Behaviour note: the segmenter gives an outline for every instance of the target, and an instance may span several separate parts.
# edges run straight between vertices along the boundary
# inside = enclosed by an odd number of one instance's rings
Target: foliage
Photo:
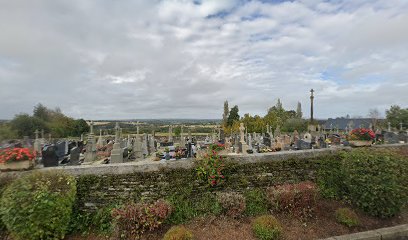
[[[246,203],[246,208],[245,213],[248,215],[252,216],[256,215],[265,214],[268,210],[268,204],[265,192],[260,189],[254,189],[244,192],[245,201]]]
[[[180,193],[172,195],[168,200],[174,207],[173,211],[168,220],[169,223],[176,224],[184,223],[194,218],[199,216],[203,216],[211,214],[214,215],[218,215],[222,212],[222,208],[217,200],[216,202],[215,194],[208,192],[204,194],[195,197],[193,202],[191,198],[191,193]]]
[[[211,151],[215,151],[218,152],[225,149],[225,145],[220,143],[216,144],[210,144],[209,148]]]
[[[349,227],[353,227],[359,225],[359,219],[357,215],[354,211],[349,208],[340,208],[335,211],[335,217],[337,221],[338,222]]]
[[[264,215],[255,219],[252,224],[252,228],[255,235],[258,239],[263,240],[272,240],[279,239],[281,235],[282,231],[282,229],[281,225],[278,220],[274,217],[270,215]]]
[[[7,176],[4,176],[0,177],[0,200],[3,192],[6,188],[14,179],[15,178],[5,175]],[[0,232],[6,230],[6,226],[3,224],[2,219],[1,210],[0,213]]]
[[[0,215],[9,232],[17,239],[62,239],[66,233],[71,214],[76,192],[76,185],[75,178],[59,171],[49,171],[45,172],[36,172],[22,177],[11,183],[3,193],[0,206]]]
[[[48,127],[46,123],[46,122],[41,119],[36,117],[30,116],[27,114],[19,114],[14,117],[14,118],[10,123],[11,129],[17,133],[18,137],[28,136],[33,137],[36,130],[39,130],[44,129],[45,132],[48,132]]]
[[[301,119],[303,115],[302,110],[301,104],[302,103],[298,102],[296,112],[296,118]]]
[[[193,238],[192,232],[183,226],[174,226],[168,230],[164,236],[163,240],[192,240]]]
[[[347,194],[351,201],[364,211],[372,215],[382,217],[389,217],[397,214],[408,200],[408,162],[403,158],[388,151],[381,152],[367,149],[362,149],[349,152],[343,153],[343,162],[342,167],[344,179],[344,183],[347,188]]]
[[[367,149],[356,149],[349,152],[343,152],[338,158],[323,162],[318,172],[318,177],[317,181],[321,192],[324,197],[342,198],[347,199],[364,211],[372,215],[382,217],[389,217],[397,214],[408,200],[408,186],[405,185],[408,181],[408,163],[404,157],[385,150]]]
[[[112,215],[117,233],[119,238],[136,238],[140,237],[143,233],[147,231],[151,231],[159,227],[166,218],[171,214],[172,208],[170,204],[163,200],[159,200],[152,204],[142,203],[131,203],[126,205],[121,208],[116,208],[112,210]]]
[[[224,108],[223,115],[222,124],[224,128],[227,127],[228,124],[229,110],[228,102],[227,99],[224,103]]]
[[[217,194],[217,200],[221,205],[223,209],[226,216],[234,217],[238,217],[239,216],[245,211],[246,207],[245,199],[243,195],[239,193],[233,192],[221,192]]]
[[[293,132],[296,130],[299,132],[303,132],[307,130],[307,124],[308,124],[306,120],[298,118],[289,118],[291,119],[287,119],[285,123],[283,124],[282,131],[287,132]]]
[[[35,155],[27,148],[7,148],[5,149],[0,149],[0,164],[3,163],[7,164],[8,163],[18,161],[27,161],[25,160],[32,161],[35,157]]]
[[[228,126],[230,126],[231,127],[235,121],[239,121],[240,117],[239,114],[239,110],[237,105],[236,105],[230,110],[227,121]]]
[[[349,140],[355,140],[372,141],[375,137],[375,133],[370,129],[362,128],[358,128],[352,130],[349,136]]]
[[[317,183],[320,195],[325,198],[334,199],[338,200],[342,198],[346,195],[347,190],[344,184],[344,173],[342,170],[342,160],[341,156],[336,154],[336,155],[326,157],[321,161],[320,166],[317,172]]]
[[[17,133],[18,137],[28,136],[33,137],[35,130],[44,130],[45,133],[51,133],[55,137],[79,136],[83,133],[89,131],[89,127],[85,120],[82,119],[76,120],[73,119],[64,115],[59,108],[52,110],[39,103],[38,105],[34,107],[33,116],[26,114],[22,114],[16,115],[10,123],[11,129]]]
[[[301,182],[296,184],[286,184],[274,186],[267,189],[267,196],[271,204],[275,209],[275,210],[287,212],[296,215],[294,216],[310,217],[312,214],[316,206],[317,189],[314,183],[310,182]]]
[[[400,106],[394,105],[392,106],[391,106],[389,110],[386,110],[386,117],[387,121],[391,123],[391,126],[395,128],[399,128],[401,122],[402,123],[407,123],[408,121],[408,108],[401,108]]]
[[[13,139],[17,138],[17,134],[15,130],[12,129],[9,123],[0,123],[0,141],[1,141],[9,139]]]
[[[218,155],[216,151],[210,151],[201,159],[197,160],[198,166],[196,169],[197,174],[199,178],[207,182],[208,182],[209,186],[214,187],[218,185],[224,181],[225,177],[222,172],[224,168],[224,161],[223,157]]]

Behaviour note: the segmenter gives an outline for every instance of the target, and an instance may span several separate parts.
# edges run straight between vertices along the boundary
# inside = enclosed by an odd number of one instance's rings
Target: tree
[[[227,125],[230,126],[232,126],[234,122],[235,121],[239,121],[240,119],[238,106],[236,105],[230,110],[229,115],[227,121]]]
[[[289,119],[283,124],[282,131],[287,132],[294,132],[294,130],[297,130],[299,132],[303,132],[307,130],[307,121],[303,119],[296,118],[293,118]]]
[[[174,132],[175,136],[179,137],[181,134],[181,126],[178,126],[174,128]]]
[[[34,108],[33,112],[33,116],[44,121],[49,121],[50,119],[50,110],[46,107],[40,103],[38,103]]]
[[[372,124],[375,128],[377,126],[378,120],[381,116],[379,111],[377,110],[379,109],[374,108],[372,109],[370,109],[369,112],[368,116],[372,119]]]
[[[303,116],[301,104],[302,103],[298,102],[296,112],[296,118],[297,118],[301,119]]]
[[[400,107],[396,105],[392,105],[389,110],[386,110],[386,115],[387,121],[391,123],[391,126],[395,128],[399,128],[400,124],[400,123],[407,124],[408,124],[408,109],[403,109]]]
[[[14,118],[10,123],[11,129],[15,131],[17,133],[18,137],[28,136],[33,137],[36,130],[44,130],[45,132],[49,132],[49,129],[46,123],[46,122],[39,118],[25,114],[19,114],[14,117]]]
[[[84,119],[76,119],[74,123],[74,132],[71,134],[74,136],[80,136],[82,134],[90,131],[90,127]]]
[[[227,99],[224,103],[224,107],[223,120],[223,125],[225,128],[228,124],[229,110],[228,102]]]

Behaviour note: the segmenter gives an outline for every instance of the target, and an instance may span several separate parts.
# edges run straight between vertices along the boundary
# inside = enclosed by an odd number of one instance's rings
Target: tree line
[[[44,134],[50,134],[54,137],[58,138],[63,137],[77,137],[86,132],[89,132],[89,127],[84,119],[74,119],[63,114],[59,108],[53,110],[48,108],[40,103],[34,107],[32,115],[25,113],[18,114],[9,122],[5,122],[0,125],[0,140],[18,138],[26,136],[33,138],[36,130],[44,131]]]

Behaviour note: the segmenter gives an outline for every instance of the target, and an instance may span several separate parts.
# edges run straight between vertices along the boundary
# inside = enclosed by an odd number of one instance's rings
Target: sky
[[[41,103],[51,108],[60,107],[65,114],[76,118],[95,119],[192,118],[222,118],[224,100],[228,100],[230,107],[238,104],[241,116],[245,113],[263,115],[280,98],[285,109],[295,109],[298,101],[302,104],[304,116],[310,117],[310,88],[315,90],[315,119],[342,116],[367,116],[370,109],[376,108],[384,115],[384,110],[395,104],[406,107],[408,102],[408,0],[346,0],[319,1],[315,0],[283,1],[200,0],[191,1],[121,0],[70,1],[54,0],[0,0],[0,119],[11,119],[17,113],[31,113],[34,105]]]

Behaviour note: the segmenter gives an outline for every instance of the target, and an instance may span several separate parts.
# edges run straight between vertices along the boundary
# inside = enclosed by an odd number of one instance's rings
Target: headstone
[[[69,165],[79,165],[80,152],[80,148],[76,147],[75,147],[71,149],[70,154],[70,160]]]
[[[59,142],[56,144],[57,152],[57,156],[60,158],[64,156],[65,156],[66,148],[65,150],[66,145],[66,141],[62,141],[64,142]]]
[[[280,137],[281,133],[280,128],[280,126],[278,125],[275,130],[274,135],[276,137]]]
[[[305,133],[303,139],[303,141],[310,143],[312,142],[312,135],[309,133]]]
[[[100,134],[99,136],[96,144],[97,148],[100,148],[104,146],[104,140],[102,134],[102,129],[100,129]]]
[[[119,124],[120,123],[116,122],[115,131],[115,142],[113,146],[113,148],[111,152],[111,158],[110,162],[113,163],[123,163],[123,150],[120,145],[120,135],[119,137],[120,131]]]
[[[311,146],[311,142],[308,142],[303,140],[299,140],[297,143],[297,147],[300,151],[301,150],[311,149],[312,145]]]
[[[44,147],[44,148],[42,152],[42,161],[44,165],[44,167],[51,167],[58,166],[58,158],[55,145],[51,145]]]
[[[88,136],[86,147],[85,158],[84,162],[93,162],[96,158],[96,147],[94,134],[93,129],[93,121],[91,121],[90,126],[90,132]]]
[[[240,129],[239,127],[240,133],[240,148],[242,149],[240,149],[243,154],[247,154],[248,146],[245,141],[244,134],[245,128],[243,123],[240,123]]]
[[[133,149],[135,158],[138,159],[143,157],[142,152],[142,142],[140,141],[140,137],[138,133],[137,136],[135,138]]]
[[[34,150],[36,153],[40,153],[41,151],[41,144],[39,138],[38,139],[39,132],[37,129],[35,132]]]
[[[392,132],[388,132],[384,133],[384,142],[390,144],[400,143],[398,142],[400,141],[398,135]]]

